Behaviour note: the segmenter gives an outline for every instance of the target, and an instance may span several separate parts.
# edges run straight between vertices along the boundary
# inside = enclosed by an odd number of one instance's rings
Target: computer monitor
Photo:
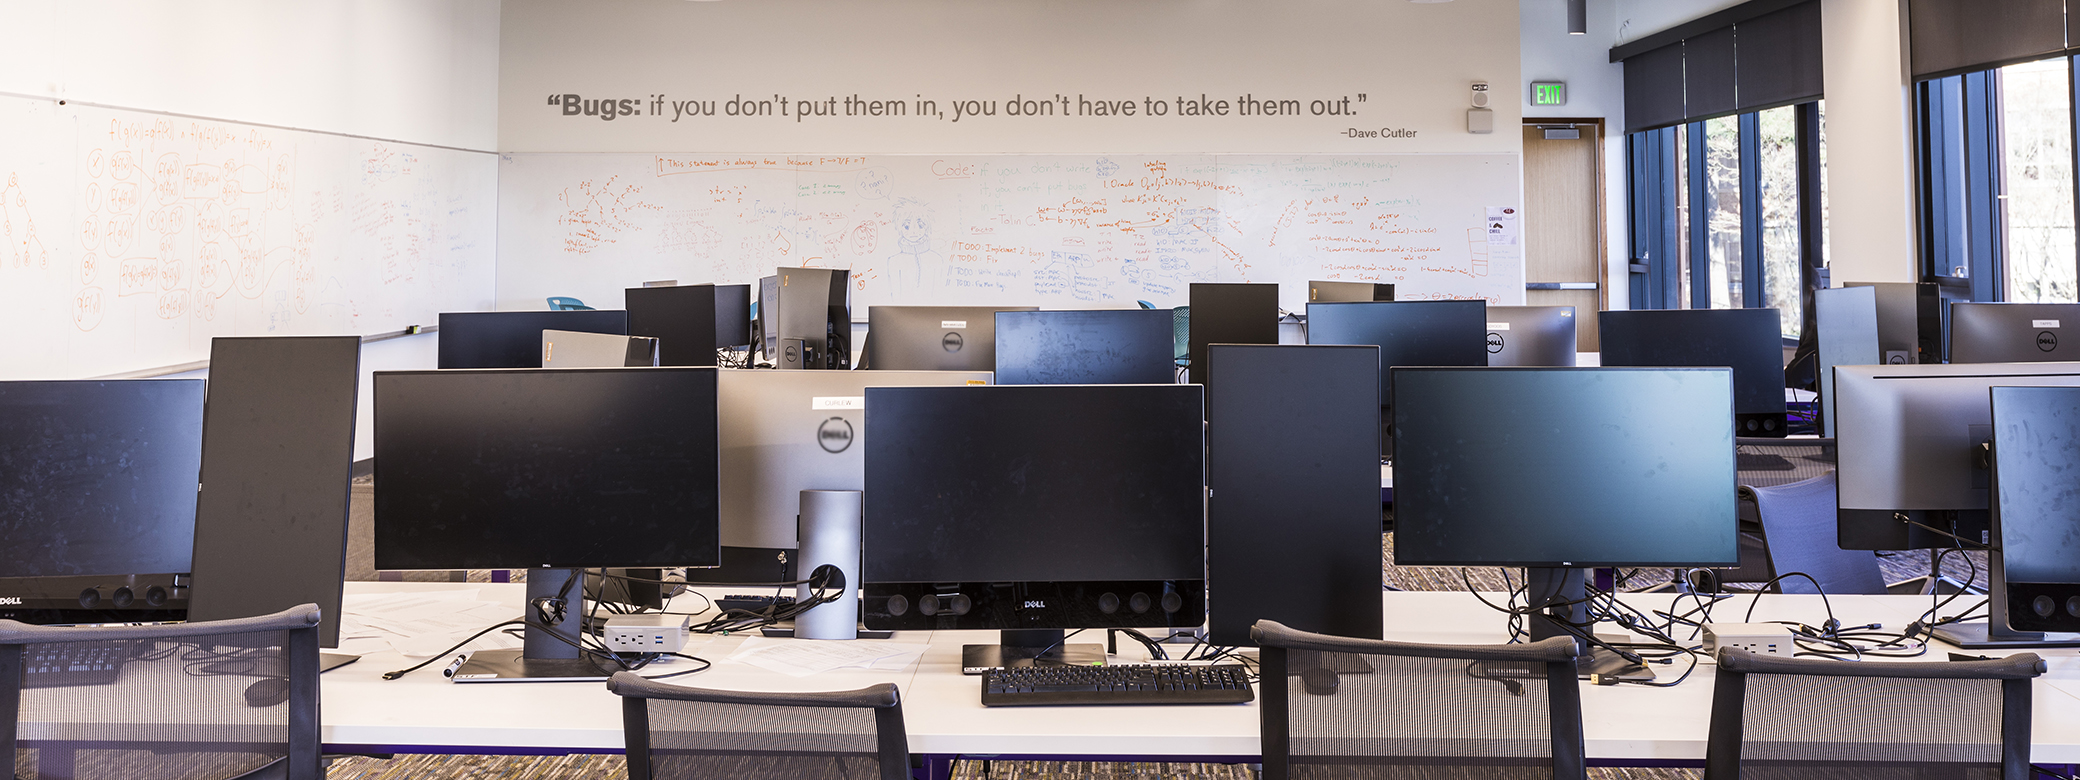
[[[1835,415],[1838,456],[1838,545],[1843,549],[1892,550],[1953,547],[1960,543],[1946,534],[1962,535],[1968,542],[1984,544],[1990,535],[1989,499],[1990,475],[1980,449],[1993,435],[1988,393],[1993,386],[2080,386],[2080,363],[2018,363],[2014,364],[1925,364],[1836,367],[1831,414]]]
[[[866,626],[877,629],[1002,629],[1001,645],[972,647],[963,654],[966,669],[1025,663],[1044,650],[1043,662],[1087,661],[1088,646],[1063,648],[1063,628],[1190,627],[1204,623],[1205,468],[1203,387],[1171,384],[868,388],[862,587]]]
[[[319,337],[219,337],[212,341],[204,423],[188,620],[209,621],[269,614],[309,602],[321,609],[320,646],[337,649],[353,463],[361,339],[355,336]],[[354,660],[354,656],[326,653],[320,666],[328,669]]]
[[[869,324],[864,351],[865,367],[872,370],[951,371],[994,371],[996,366],[996,313],[1006,311],[1036,311],[1037,307],[1015,306],[869,306],[868,311]]]
[[[1530,566],[1531,606],[1553,606],[1561,620],[1587,625],[1582,571],[1595,566],[1729,566],[1738,562],[1735,449],[1732,425],[1734,387],[1729,368],[1440,368],[1409,367],[1392,370],[1397,432],[1395,561],[1399,565]],[[1541,617],[1530,621],[1532,639],[1567,635],[1569,627]],[[1582,666],[1589,672],[1623,660],[1600,657]]]
[[[1838,365],[1870,365],[1896,362],[1887,359],[1881,323],[1885,315],[1879,307],[1880,290],[1869,286],[1858,286],[1814,290],[1815,345],[1814,357],[1819,387],[1822,437],[1834,438],[1836,422],[1828,411],[1828,401],[1835,396],[1833,368]],[[1900,364],[1910,363],[1909,352],[1894,352]]]
[[[1876,311],[1880,364],[1909,364],[1941,361],[1937,359],[1924,360],[1920,319],[1923,302],[1922,284],[1905,282],[1847,282],[1835,289],[1850,289],[1869,288],[1873,294]],[[1933,343],[1927,353],[1933,356],[1940,355],[1942,344]]]
[[[1506,306],[1488,305],[1485,310],[1487,325],[1487,366],[1527,366],[1570,367],[1576,365],[1577,353],[1576,319],[1574,306]]]
[[[625,311],[613,310],[567,311],[448,312],[439,315],[437,367],[444,369],[487,368],[538,368],[542,365],[541,335],[546,329],[624,335],[628,335],[628,317]]]
[[[848,371],[852,366],[850,287],[850,271],[845,269],[793,268],[776,268],[776,275],[760,279],[759,317],[763,355],[780,367]]]
[[[2080,330],[2080,303],[1989,303],[1959,302],[1950,305],[1949,361],[1953,363],[2000,363],[2070,361],[2080,360],[2080,336],[2072,335]],[[2063,328],[2068,322],[2076,327],[2071,329]]]
[[[1310,281],[1308,285],[1309,289],[1308,302],[1386,302],[1395,300],[1395,284],[1384,283],[1334,281]]]
[[[190,569],[194,534],[196,485],[199,477],[205,384],[202,380],[0,381],[0,539],[0,577],[185,573]]]
[[[719,562],[717,368],[660,368],[460,370],[376,373],[374,564],[379,569],[528,568],[528,598],[565,604],[553,625],[531,618],[523,652],[476,652],[456,680],[600,679],[609,673],[561,640],[577,640],[582,609],[573,581],[579,568],[713,566]]]
[[[751,344],[751,285],[747,284],[715,285],[715,348],[722,349]]]
[[[1204,385],[1207,380],[1207,345],[1215,343],[1244,344],[1279,344],[1279,317],[1278,286],[1273,284],[1194,283],[1189,288],[1188,339],[1188,379],[1190,383]]]
[[[2080,646],[2080,485],[2074,476],[2080,473],[2080,387],[1992,387],[1992,520],[1995,548],[1989,551],[1989,620],[1983,626],[1975,622],[1944,626],[1943,638],[1970,647],[1972,640],[1985,640],[1985,647],[2024,646]]]
[[[1601,365],[1645,367],[1732,367],[1735,385],[1735,421],[1739,435],[1753,437],[1782,437],[1788,434],[1783,376],[1784,358],[1780,314],[1776,309],[1708,309],[1605,311],[1599,313]]]
[[[1170,310],[1129,310],[1051,311],[1001,311],[996,316],[996,371],[1001,384],[1159,384],[1175,382],[1174,337],[1174,315]]]
[[[795,564],[798,543],[796,525],[802,490],[865,490],[865,388],[887,386],[962,386],[992,383],[990,372],[874,371],[731,371],[719,374],[721,566],[687,570],[688,581],[719,583],[772,583],[798,580]]]
[[[1371,345],[1380,347],[1382,458],[1391,458],[1394,452],[1393,395],[1384,373],[1397,366],[1488,366],[1486,302],[1477,300],[1388,302],[1316,303],[1308,304],[1307,343],[1314,345]]]
[[[586,368],[660,366],[660,338],[554,330],[544,330],[541,335],[541,368]]]
[[[659,366],[716,366],[715,344],[718,340],[718,290],[713,284],[628,288],[624,292],[629,335],[653,337],[659,339]]]

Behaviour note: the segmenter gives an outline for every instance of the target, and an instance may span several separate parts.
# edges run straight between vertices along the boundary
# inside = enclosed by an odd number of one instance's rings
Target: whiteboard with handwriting
[[[0,340],[0,378],[60,378],[102,375],[204,360],[212,337],[230,335],[372,334],[435,322],[439,311],[488,308],[494,295],[496,155],[14,98],[0,98]]]
[[[1053,309],[1185,305],[1192,282],[1277,282],[1284,309],[1301,311],[1310,278],[1395,282],[1399,299],[1477,298],[1510,305],[1524,302],[1517,154],[1326,156],[1193,155],[795,156],[530,153],[501,155],[499,307],[538,307],[548,295],[574,296],[598,307],[620,306],[622,290],[648,280],[746,284],[785,266],[848,268],[854,273],[853,315],[874,304],[1037,305]]]

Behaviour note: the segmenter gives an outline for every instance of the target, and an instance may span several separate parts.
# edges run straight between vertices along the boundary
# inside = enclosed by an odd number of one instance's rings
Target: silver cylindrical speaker
[[[858,581],[862,549],[862,492],[842,490],[803,490],[801,494],[797,530],[799,549],[797,568],[800,578],[807,579],[820,565],[836,566],[843,575],[843,588],[837,601],[812,607],[795,618],[795,637],[807,639],[856,639],[858,624]],[[812,599],[813,588],[803,583],[798,590],[798,603]]]

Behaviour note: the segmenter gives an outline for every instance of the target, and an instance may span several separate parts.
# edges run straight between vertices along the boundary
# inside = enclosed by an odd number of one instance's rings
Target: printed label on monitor
[[[1486,328],[1490,331],[1505,331],[1510,330],[1510,323],[1504,322],[1488,322]]]
[[[968,326],[965,320],[947,320],[941,322],[940,328],[944,329],[964,329]]]
[[[2032,320],[2032,328],[2060,328],[2060,321],[2055,319],[2050,320]]]
[[[848,396],[844,397],[812,397],[812,410],[864,410],[865,404],[865,396]]]

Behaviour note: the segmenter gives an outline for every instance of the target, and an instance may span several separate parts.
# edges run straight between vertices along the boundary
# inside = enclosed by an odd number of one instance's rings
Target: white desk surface
[[[912,753],[981,755],[1020,754],[1151,756],[1253,756],[1259,752],[1257,704],[1185,707],[982,707],[977,678],[958,673],[960,645],[995,641],[996,631],[899,632],[895,639],[931,645],[919,663],[901,672],[843,670],[801,679],[725,660],[743,637],[695,638],[689,652],[716,662],[711,670],[668,680],[674,684],[737,690],[843,690],[889,681],[901,687]],[[601,683],[455,684],[440,676],[439,662],[396,681],[383,681],[381,674],[410,664],[393,652],[382,652],[322,675],[323,740],[329,747],[378,746],[405,752],[618,751],[624,746],[619,701]],[[1585,747],[1591,759],[1703,760],[1714,677],[1707,663],[1677,688],[1583,686]],[[1463,592],[1385,593],[1386,637],[1406,641],[1465,643],[1498,642],[1504,638],[1505,619]],[[2033,760],[2043,763],[2080,763],[2080,650],[2042,650],[2051,670],[2036,682]],[[1887,629],[1901,628],[1929,605],[1925,596],[1834,596],[1834,612],[1845,624],[1883,623]],[[520,585],[349,582],[349,593],[477,588],[484,599],[510,601],[517,616],[523,591]],[[1818,623],[1825,615],[1816,596],[1768,596],[1754,617]],[[1749,607],[1746,597],[1722,603],[1720,618],[1736,621]],[[1636,606],[1665,606],[1673,596],[1637,593],[1625,599]],[[1952,649],[1937,643],[1924,659],[1943,660]],[[642,673],[660,675],[674,666],[656,664]],[[1140,646],[1122,642],[1121,653],[1141,654]],[[1942,702],[1930,702],[1930,717],[1942,717]]]

